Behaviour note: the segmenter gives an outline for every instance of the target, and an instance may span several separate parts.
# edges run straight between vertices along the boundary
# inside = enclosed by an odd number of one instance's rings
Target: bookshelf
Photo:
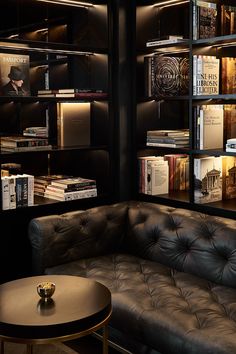
[[[116,172],[114,138],[115,120],[112,83],[114,73],[112,67],[114,46],[113,37],[113,8],[111,2],[98,0],[77,5],[54,1],[28,0],[24,1],[10,0],[0,6],[0,53],[11,56],[15,55],[17,59],[25,55],[29,61],[28,85],[31,91],[26,94],[19,96],[0,95],[0,130],[1,136],[22,135],[24,130],[28,127],[46,126],[48,130],[48,141],[51,147],[42,151],[38,150],[30,150],[17,152],[11,151],[1,151],[0,156],[1,165],[10,164],[20,164],[20,172],[36,176],[56,174],[95,179],[97,186],[97,197],[62,202],[35,195],[33,206],[20,207],[10,210],[1,210],[0,215],[1,224],[8,234],[8,239],[3,241],[1,264],[5,264],[6,272],[1,273],[2,279],[26,275],[30,268],[30,251],[27,239],[27,226],[30,219],[37,216],[63,212],[90,207],[117,200],[117,180],[113,179]],[[76,145],[70,146],[59,144],[57,131],[58,127],[58,105],[67,105],[67,116],[70,106],[79,113],[87,109],[83,115],[84,119],[89,116],[90,122],[80,130],[86,129]],[[38,96],[38,91],[43,90],[72,89],[87,90],[107,92],[107,97],[89,97],[81,99],[76,97],[62,97]],[[13,259],[16,266],[12,271],[10,265]],[[85,140],[84,134],[90,135]],[[27,80],[25,75],[23,86]],[[19,63],[15,61],[14,66]]]
[[[210,198],[199,199],[195,190],[199,187],[195,179],[196,171],[196,160],[206,157],[218,157],[224,161],[228,158],[228,169],[233,173],[235,152],[227,152],[225,147],[227,138],[233,138],[234,116],[232,110],[236,101],[235,91],[225,89],[223,83],[225,79],[222,72],[222,57],[236,58],[236,35],[234,13],[231,19],[231,26],[222,24],[222,8],[228,11],[236,8],[234,2],[229,0],[223,1],[219,0],[205,1],[211,12],[215,12],[215,16],[210,24],[211,30],[215,26],[214,33],[207,34],[205,38],[200,29],[196,30],[194,10],[198,11],[198,17],[201,10],[195,8],[195,1],[143,1],[137,1],[136,12],[134,16],[135,30],[133,51],[134,55],[135,68],[133,74],[135,78],[134,90],[135,94],[133,103],[134,129],[133,154],[135,163],[133,167],[136,175],[136,184],[133,189],[133,198],[192,209],[212,214],[235,218],[235,200],[232,185],[231,194],[226,192],[230,177],[221,163],[220,168],[220,184],[223,191],[220,200],[210,199],[211,192],[201,190],[201,195],[206,195]],[[150,156],[162,156],[184,154],[189,158],[188,177],[188,186],[185,190],[177,188],[169,188],[169,192],[156,195],[149,195],[140,189],[140,174],[145,173],[145,168],[139,161]],[[155,85],[157,79],[153,79],[154,85],[153,91],[150,90],[151,75],[158,75],[155,69],[151,70],[147,63],[154,56],[172,58],[179,57],[188,59],[189,65],[188,91],[180,95],[175,92],[169,95],[168,91],[160,94]],[[218,91],[201,94],[195,94],[194,87],[196,81],[194,57],[216,57],[219,61]],[[217,138],[212,128],[213,148],[205,148],[203,143],[199,146],[195,139],[202,139],[203,131],[197,132],[196,124],[200,124],[196,112],[197,108],[203,111],[202,107],[213,110],[214,106],[218,109],[221,105],[224,109],[223,126],[218,132],[221,138]],[[184,148],[176,148],[146,145],[147,132],[157,130],[171,130],[189,129],[189,146]],[[170,35],[182,36],[183,41],[163,42],[159,45],[147,46],[147,43],[160,39],[165,39]],[[167,85],[159,75],[158,79],[163,86]],[[171,75],[171,71],[165,71],[163,75]],[[214,148],[214,138],[218,143]],[[230,110],[231,118],[226,117]],[[218,142],[222,138],[222,147]],[[231,80],[230,87],[234,85]],[[203,123],[209,118],[203,119]]]

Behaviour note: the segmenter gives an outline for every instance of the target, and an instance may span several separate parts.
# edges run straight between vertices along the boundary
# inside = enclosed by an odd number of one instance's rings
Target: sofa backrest
[[[65,263],[74,261],[79,259],[102,255],[108,253],[113,253],[117,251],[122,243],[126,232],[127,212],[128,207],[126,203],[120,203],[107,206],[101,206],[86,210],[70,212],[60,215],[54,215],[44,216],[32,219],[29,224],[28,233],[32,248],[32,265],[34,274],[43,274],[46,268]]]
[[[150,203],[141,202],[132,204],[128,211],[128,229],[125,242],[126,246],[126,251],[147,259],[159,262],[175,269],[197,275],[219,284],[236,287],[236,221],[231,219],[216,217],[188,210]]]

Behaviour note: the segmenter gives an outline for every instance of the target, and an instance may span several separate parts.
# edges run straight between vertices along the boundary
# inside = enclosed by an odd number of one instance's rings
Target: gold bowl
[[[48,282],[43,282],[38,284],[37,287],[37,292],[40,297],[45,301],[49,300],[52,296],[54,294],[55,290],[56,287],[54,283],[47,281]]]

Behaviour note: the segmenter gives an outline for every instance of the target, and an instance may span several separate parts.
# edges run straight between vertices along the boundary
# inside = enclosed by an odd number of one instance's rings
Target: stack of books
[[[44,197],[61,201],[67,201],[95,197],[97,196],[96,180],[79,177],[73,177],[69,178],[55,180],[52,180],[50,184],[46,188],[44,193]]]
[[[35,176],[34,187],[34,194],[38,196],[44,197],[44,194],[48,185],[50,185],[53,180],[64,179],[70,177],[70,176],[63,175],[59,174],[55,174],[51,175],[47,175]]]
[[[54,97],[69,98],[88,99],[106,99],[108,98],[108,94],[102,90],[94,89],[80,89],[72,88],[70,89],[50,89],[38,90],[38,92],[37,96],[40,97]]]
[[[2,153],[3,152],[18,152],[34,150],[47,150],[52,148],[52,146],[48,144],[48,139],[46,138],[40,138],[36,137],[34,138],[30,137],[18,136],[2,136],[0,144]]]
[[[42,126],[37,127],[28,127],[23,130],[23,136],[36,137],[42,137],[47,138],[48,136],[48,127],[44,126]]]
[[[147,131],[147,140],[146,145],[149,146],[165,147],[178,148],[185,148],[189,147],[189,130],[187,129],[181,129],[177,130],[159,130]]]

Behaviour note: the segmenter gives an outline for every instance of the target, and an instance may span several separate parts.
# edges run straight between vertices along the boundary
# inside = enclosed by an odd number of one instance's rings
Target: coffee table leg
[[[103,354],[108,354],[108,326],[104,326],[103,329]]]
[[[33,345],[31,344],[27,344],[27,354],[33,354]]]

